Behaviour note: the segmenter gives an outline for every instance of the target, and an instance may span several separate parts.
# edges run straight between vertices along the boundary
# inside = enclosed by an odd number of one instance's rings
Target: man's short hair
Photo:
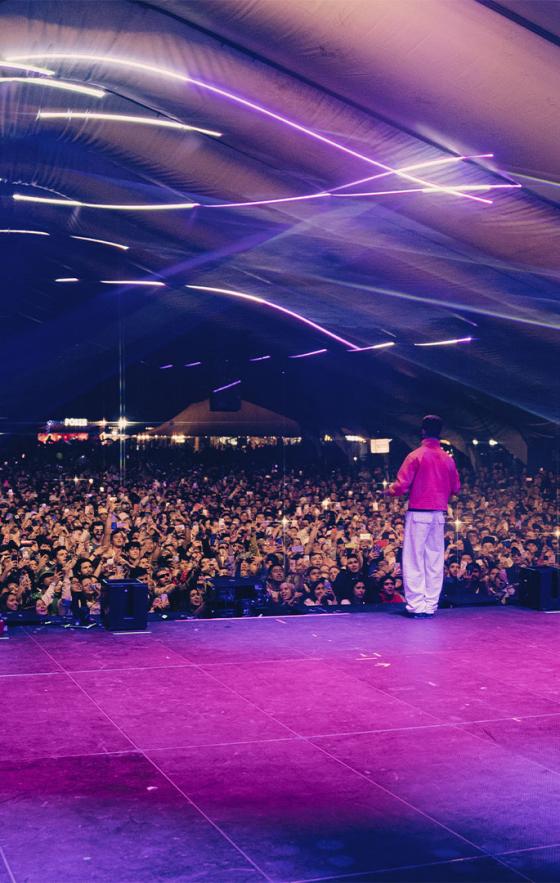
[[[443,424],[442,418],[436,415],[426,415],[422,421],[421,427],[425,436],[428,437],[439,438],[440,436]]]

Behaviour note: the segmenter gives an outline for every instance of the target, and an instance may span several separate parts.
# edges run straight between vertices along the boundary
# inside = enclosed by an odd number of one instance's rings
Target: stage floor
[[[42,628],[12,631],[9,639],[0,641],[0,883],[65,883],[69,881],[198,881],[351,881],[437,883],[480,881],[560,881],[560,616],[519,609],[470,609],[442,611],[433,621],[407,620],[393,613],[332,614],[222,621],[152,623],[147,634],[111,634],[99,629],[83,632]]]

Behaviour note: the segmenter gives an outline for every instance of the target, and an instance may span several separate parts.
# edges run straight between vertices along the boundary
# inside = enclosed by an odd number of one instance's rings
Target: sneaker
[[[424,618],[425,614],[421,613],[417,613],[413,611],[407,610],[409,609],[404,609],[401,613],[401,615],[407,618],[412,619],[419,619]]]

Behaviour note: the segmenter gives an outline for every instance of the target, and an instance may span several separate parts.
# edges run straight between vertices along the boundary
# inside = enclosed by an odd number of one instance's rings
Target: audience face
[[[282,604],[331,603],[333,586],[339,602],[379,595],[394,597],[401,587],[400,561],[403,531],[403,502],[374,495],[385,475],[328,470],[289,471],[254,469],[194,466],[186,471],[167,462],[133,468],[128,487],[122,487],[117,473],[110,470],[94,475],[87,492],[56,464],[36,465],[30,459],[3,468],[0,490],[0,610],[10,612],[26,609],[52,613],[56,599],[82,593],[92,611],[98,606],[99,579],[132,576],[147,582],[153,610],[204,611],[208,584],[215,575],[246,577],[266,585]],[[525,565],[558,563],[558,545],[554,477],[543,472],[530,482],[527,475],[500,465],[463,475],[464,488],[447,532],[446,566],[448,575],[466,585],[500,587]]]

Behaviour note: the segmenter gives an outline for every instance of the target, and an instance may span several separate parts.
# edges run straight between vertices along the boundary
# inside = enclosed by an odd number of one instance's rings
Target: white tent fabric
[[[230,412],[210,410],[210,400],[205,400],[191,404],[174,417],[147,433],[158,436],[165,435],[183,434],[189,436],[252,436],[263,437],[268,436],[297,437],[301,436],[301,429],[296,422],[287,417],[246,401],[242,401],[239,411]]]

